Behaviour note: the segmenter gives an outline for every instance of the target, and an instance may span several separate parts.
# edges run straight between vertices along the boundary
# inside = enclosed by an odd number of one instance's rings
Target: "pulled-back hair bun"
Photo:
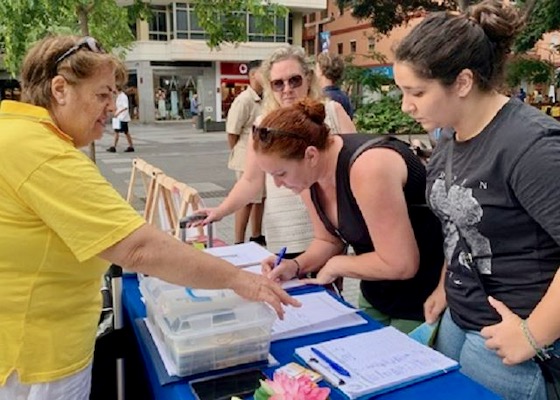
[[[305,114],[305,116],[315,123],[321,125],[324,121],[326,116],[325,107],[323,103],[319,101],[308,98],[304,98],[297,103],[296,106],[299,109]]]
[[[498,0],[487,1],[471,6],[467,13],[468,17],[478,23],[482,28],[490,40],[496,45],[496,49],[499,54],[505,56],[510,50],[516,35],[520,32],[524,25],[524,21],[516,8],[510,6],[506,6]]]

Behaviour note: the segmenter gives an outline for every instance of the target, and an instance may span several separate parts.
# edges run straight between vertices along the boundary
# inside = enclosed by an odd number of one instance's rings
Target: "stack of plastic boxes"
[[[156,278],[148,277],[140,281],[140,290],[145,300],[148,319],[177,369],[180,376],[185,376],[247,363],[265,360],[268,355],[271,337],[270,332],[276,315],[269,307],[262,303],[246,301],[230,290],[195,290],[167,283]]]

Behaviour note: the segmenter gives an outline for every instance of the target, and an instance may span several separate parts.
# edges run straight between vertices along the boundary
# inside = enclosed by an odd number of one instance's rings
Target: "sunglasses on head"
[[[105,51],[98,41],[92,37],[86,36],[55,60],[55,67],[59,65],[63,61],[82,49],[85,49],[92,52],[101,54],[106,52]]]
[[[253,136],[253,140],[258,140],[263,143],[270,143],[272,139],[273,135],[288,137],[302,140],[307,142],[305,137],[296,133],[284,131],[266,127],[253,126],[252,131]]]
[[[286,82],[287,83],[290,89],[295,89],[303,85],[303,76],[298,74],[284,80],[283,79],[279,79],[273,80],[270,82],[272,90],[276,92],[280,92],[284,90],[285,86]]]

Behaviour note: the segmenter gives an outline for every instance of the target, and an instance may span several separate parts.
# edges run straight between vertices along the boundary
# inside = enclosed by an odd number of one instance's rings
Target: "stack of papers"
[[[432,349],[417,342],[391,326],[373,331],[354,335],[299,348],[295,351],[297,356],[312,368],[320,373],[350,399],[355,399],[365,396],[375,395],[399,388],[459,368],[459,364],[455,361]]]
[[[231,263],[236,266],[244,269],[249,272],[257,274],[261,274],[261,261],[271,256],[275,256],[276,255],[254,242],[248,242],[229,246],[216,247],[205,249],[204,251]],[[303,284],[300,280],[294,279],[289,281],[283,282],[281,286],[286,289],[302,286]]]
[[[303,304],[301,307],[287,307],[283,320],[276,320],[272,326],[271,337],[272,341],[300,336],[353,326],[367,323],[367,321],[358,314],[356,309],[345,305],[334,298],[325,291],[292,296]]]
[[[274,256],[274,254],[258,244],[254,242],[243,243],[234,245],[208,248],[204,250],[205,252],[220,258],[231,263],[236,266],[241,268],[256,265],[260,265],[261,261],[270,256]]]

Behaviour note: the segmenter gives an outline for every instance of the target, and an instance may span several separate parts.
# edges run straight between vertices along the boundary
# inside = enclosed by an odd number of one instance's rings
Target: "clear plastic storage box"
[[[276,317],[274,312],[265,304],[245,300],[230,290],[195,290],[167,283],[151,277],[141,280],[140,290],[145,300],[148,318],[160,339],[165,345],[165,349],[179,371],[179,375],[184,376],[237,365],[265,360],[268,355],[271,338],[270,334],[272,325]]]

